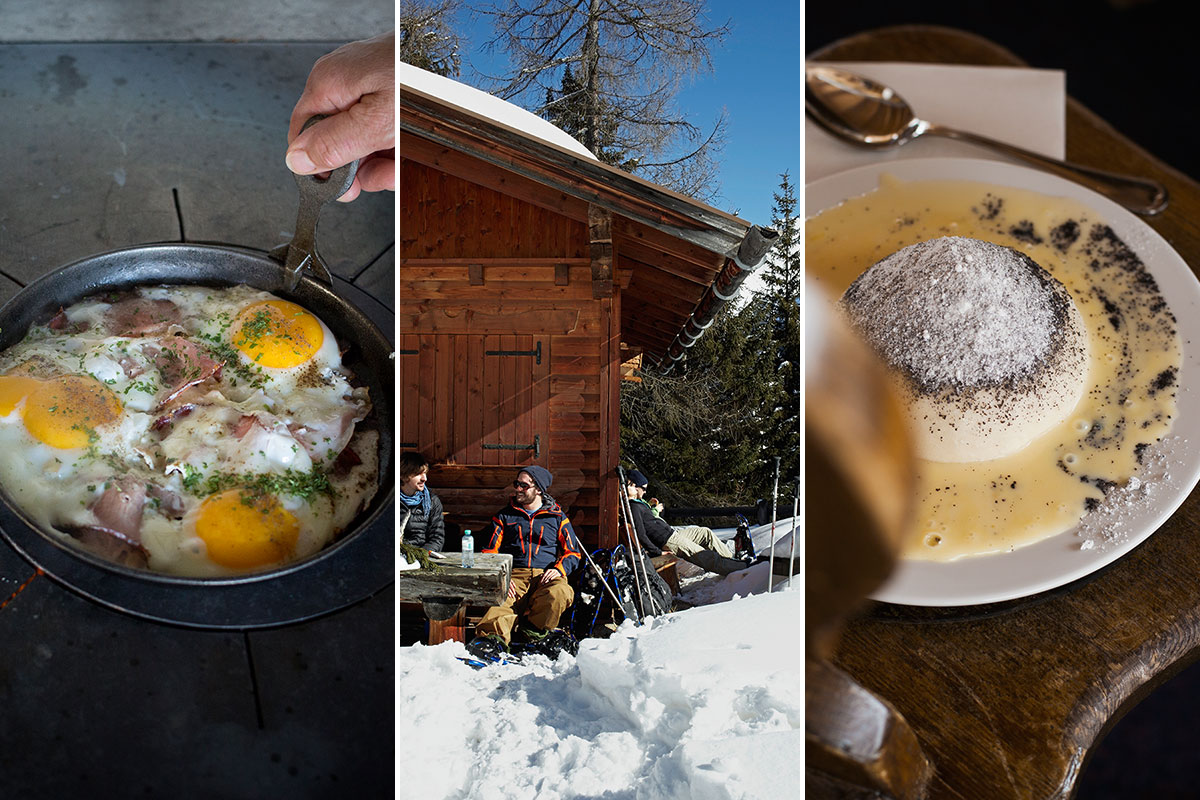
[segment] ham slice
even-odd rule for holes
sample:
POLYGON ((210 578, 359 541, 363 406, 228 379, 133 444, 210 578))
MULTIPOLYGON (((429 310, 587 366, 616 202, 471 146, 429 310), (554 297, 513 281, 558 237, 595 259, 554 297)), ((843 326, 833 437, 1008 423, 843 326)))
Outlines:
POLYGON ((186 509, 183 498, 177 493, 170 489, 156 484, 152 484, 147 487, 147 496, 157 501, 159 510, 164 516, 176 519, 182 519, 186 509))
POLYGON ((83 546, 104 559, 135 568, 144 569, 148 567, 149 559, 148 551, 140 544, 127 541, 112 531, 99 526, 77 526, 64 529, 83 546))
POLYGON ((111 480, 101 496, 91 507, 100 527, 129 542, 139 545, 144 504, 146 499, 146 487, 143 481, 128 476, 124 478, 111 480))
POLYGON ((239 440, 243 439, 253 428, 256 424, 263 427, 256 416, 252 415, 242 415, 234 427, 233 434, 239 440))
POLYGON ((150 299, 139 297, 129 297, 113 303, 105 313, 105 327, 114 335, 142 336, 165 333, 170 326, 178 323, 181 317, 180 309, 174 302, 164 299, 150 299))
POLYGON ((59 310, 51 319, 47 324, 50 329, 58 332, 65 331, 69 333, 79 333, 88 330, 89 324, 85 322, 81 322, 72 324, 68 318, 63 307, 60 306, 59 310))
POLYGON ((171 428, 176 420, 189 414, 196 408, 195 404, 189 403, 180 403, 166 410, 152 423, 151 429, 165 436, 164 429, 171 428))
POLYGON ((160 395, 159 408, 167 406, 188 388, 199 384, 211 378, 219 380, 223 364, 206 355, 196 343, 181 337, 169 336, 158 340, 157 346, 148 343, 143 349, 159 372, 165 389, 160 395))
POLYGON ((73 526, 64 529, 87 548, 106 558, 128 566, 143 568, 148 565, 148 553, 141 543, 141 532, 143 508, 146 497, 146 487, 142 481, 128 477, 111 480, 102 495, 90 507, 97 521, 94 525, 73 526))

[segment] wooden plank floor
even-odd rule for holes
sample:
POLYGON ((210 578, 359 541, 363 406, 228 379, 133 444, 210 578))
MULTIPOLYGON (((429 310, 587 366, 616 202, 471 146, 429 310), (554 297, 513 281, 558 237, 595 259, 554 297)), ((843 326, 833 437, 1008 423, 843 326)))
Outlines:
MULTIPOLYGON (((0 782, 4 796, 89 797, 254 798, 391 797, 393 793, 394 594, 390 588, 349 609, 316 620, 261 632, 204 632, 143 621, 87 601, 38 572, 6 544, 0 543, 0 782)), ((274 44, 20 44, 0 46, 0 137, 6 157, 6 191, 0 195, 0 302, 52 268, 101 252, 156 241, 222 242, 265 250, 289 238, 297 210, 296 185, 283 163, 288 117, 313 62, 338 43, 274 44)), ((394 195, 384 192, 325 208, 317 239, 332 270, 394 309, 394 195)))

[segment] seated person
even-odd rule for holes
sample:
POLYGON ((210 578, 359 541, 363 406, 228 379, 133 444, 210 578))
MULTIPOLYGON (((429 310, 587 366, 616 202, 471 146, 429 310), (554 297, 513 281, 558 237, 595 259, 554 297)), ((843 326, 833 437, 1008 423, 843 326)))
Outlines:
POLYGON ((646 555, 653 557, 662 554, 663 550, 668 550, 677 556, 707 571, 723 575, 747 568, 749 564, 745 561, 734 559, 731 551, 709 528, 698 526, 673 527, 660 518, 643 498, 649 483, 644 474, 635 469, 627 473, 627 491, 630 501, 630 511, 639 542, 646 555))
POLYGON ((514 482, 511 503, 494 517, 492 531, 483 553, 507 553, 513 555, 513 566, 507 598, 502 605, 489 608, 476 627, 476 638, 467 646, 469 652, 481 658, 494 659, 503 651, 507 651, 519 622, 521 626, 516 631, 525 641, 537 644, 540 651, 549 654, 563 648, 574 650, 570 635, 556 630, 561 616, 573 604, 574 591, 567 580, 580 561, 582 550, 568 518, 548 492, 552 479, 551 472, 539 466, 521 468, 514 482))
POLYGON ((401 456, 399 468, 400 485, 399 490, 400 507, 399 511, 400 523, 399 528, 401 543, 434 551, 442 550, 445 535, 442 503, 436 494, 430 491, 426 485, 428 474, 428 463, 421 454, 414 452, 404 452, 401 456))

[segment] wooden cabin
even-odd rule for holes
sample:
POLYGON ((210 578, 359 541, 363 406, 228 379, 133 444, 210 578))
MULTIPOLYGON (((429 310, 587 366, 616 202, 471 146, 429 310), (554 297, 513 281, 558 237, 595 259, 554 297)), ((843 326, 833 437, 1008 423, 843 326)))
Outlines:
POLYGON ((551 492, 566 510, 586 546, 613 546, 617 535, 620 383, 623 363, 640 356, 657 363, 682 348, 680 334, 752 227, 745 221, 601 163, 565 133, 524 110, 459 83, 400 64, 399 449, 417 449, 432 463, 429 484, 445 503, 448 549, 462 528, 486 529, 493 513, 508 502, 509 487, 520 465, 539 463, 555 475, 551 492))

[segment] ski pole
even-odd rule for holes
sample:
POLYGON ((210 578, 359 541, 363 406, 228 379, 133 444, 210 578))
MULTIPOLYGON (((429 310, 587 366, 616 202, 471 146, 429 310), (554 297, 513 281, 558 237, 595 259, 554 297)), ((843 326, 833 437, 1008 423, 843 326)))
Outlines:
POLYGON ((772 592, 773 580, 774 560, 775 556, 777 507, 780 464, 780 457, 775 456, 775 471, 774 486, 772 495, 771 516, 771 550, 769 562, 770 564, 770 572, 768 578, 768 593, 772 592))
POLYGON ((640 544, 632 517, 632 511, 626 487, 627 483, 627 478, 623 468, 619 464, 617 468, 621 490, 618 497, 619 505, 619 511, 623 514, 628 538, 630 543, 630 552, 635 580, 638 587, 643 617, 648 607, 655 613, 659 613, 652 594, 649 590, 649 581, 640 544), (641 579, 638 575, 639 564, 641 569, 641 579))
POLYGON ((798 509, 800 486, 801 479, 799 473, 797 473, 793 506, 791 550, 789 566, 789 588, 793 575, 796 541, 798 530, 798 509))
POLYGON ((664 612, 659 607, 656 599, 650 588, 650 583, 646 566, 644 552, 640 542, 640 538, 637 538, 636 524, 634 523, 631 502, 628 496, 627 492, 623 492, 621 498, 625 511, 628 529, 636 542, 636 559, 642 570, 642 583, 646 590, 646 596, 649 600, 650 609, 656 616, 664 612))
POLYGON ((626 496, 626 480, 623 468, 618 465, 617 470, 620 485, 618 499, 619 522, 624 524, 629 550, 635 586, 637 591, 643 617, 647 606, 637 569, 634 546, 636 539, 636 532, 632 528, 623 500, 626 496))
POLYGON ((624 490, 617 498, 617 510, 625 525, 625 541, 629 543, 629 565, 634 571, 634 586, 637 590, 637 600, 642 616, 646 616, 647 603, 646 598, 647 592, 637 571, 637 564, 640 559, 637 552, 637 531, 631 523, 628 510, 625 506, 624 490))

